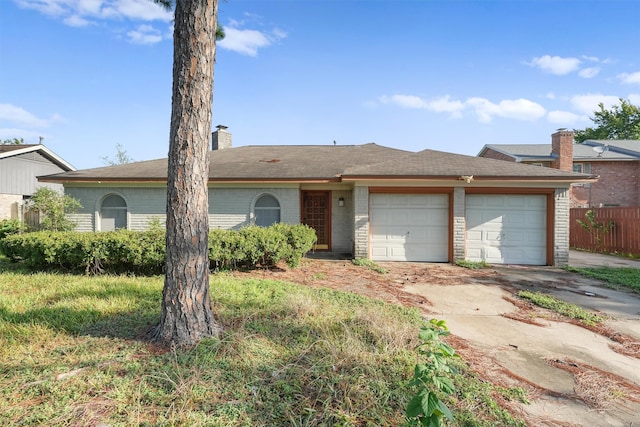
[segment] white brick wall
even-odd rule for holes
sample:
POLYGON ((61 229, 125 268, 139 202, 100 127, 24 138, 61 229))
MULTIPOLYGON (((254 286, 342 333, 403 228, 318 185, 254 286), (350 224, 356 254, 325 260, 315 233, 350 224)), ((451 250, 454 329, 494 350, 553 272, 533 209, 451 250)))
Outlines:
POLYGON ((23 199, 22 195, 4 194, 0 194, 0 220, 7 219, 19 219, 19 207, 22 203, 23 199))
POLYGON ((464 260, 466 253, 466 219, 465 221, 466 213, 466 194, 464 188, 459 187, 454 189, 453 196, 453 260, 464 260))
POLYGON ((343 253, 352 253, 354 250, 354 233, 353 210, 354 206, 353 199, 353 192, 350 190, 334 190, 332 193, 332 217, 331 221, 332 225, 332 252, 343 253), (339 206, 339 198, 344 198, 344 206, 339 206))
POLYGON ((557 188, 555 191, 555 216, 554 220, 555 224, 554 233, 554 264, 557 266, 564 266, 568 265, 569 259, 569 227, 570 229, 569 212, 570 205, 569 190, 566 188, 557 188))
POLYGON ((368 258, 369 226, 369 198, 368 187, 355 187, 353 191, 354 199, 354 235, 355 243, 354 258, 368 258))

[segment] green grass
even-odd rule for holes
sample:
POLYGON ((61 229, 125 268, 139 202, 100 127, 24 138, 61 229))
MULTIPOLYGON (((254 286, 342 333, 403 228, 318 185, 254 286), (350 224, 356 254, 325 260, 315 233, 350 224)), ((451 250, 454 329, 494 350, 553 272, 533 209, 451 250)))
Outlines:
POLYGON ((605 318, 574 304, 568 303, 558 299, 552 296, 537 292, 521 291, 518 294, 519 297, 526 299, 537 305, 548 309, 573 319, 579 320, 588 325, 592 326, 605 320, 605 318))
POLYGON ((361 266, 367 268, 378 273, 385 274, 389 272, 384 268, 380 266, 376 263, 366 258, 357 258, 352 260, 352 263, 357 266, 361 266))
POLYGON ((476 261, 460 260, 456 260, 455 263, 458 266, 471 269, 476 269, 489 268, 491 264, 489 264, 484 261, 476 261))
MULTIPOLYGON (((203 340, 195 349, 162 351, 143 339, 159 318, 163 277, 92 277, 7 271, 0 273, 0 426, 70 425, 152 426, 403 426, 405 407, 411 396, 408 386, 417 357, 413 349, 423 320, 419 312, 354 295, 323 289, 313 289, 283 282, 250 279, 241 281, 221 272, 210 278, 215 311, 225 330, 220 337, 203 340)), ((518 389, 502 389, 484 382, 462 364, 455 381, 458 390, 450 405, 457 419, 454 425, 475 426, 525 425, 498 406, 493 396, 519 395, 518 389)))
POLYGON ((628 267, 627 268, 609 267, 585 268, 567 267, 567 271, 577 273, 586 277, 602 280, 606 286, 617 289, 623 288, 631 291, 635 293, 640 293, 640 269, 628 267))

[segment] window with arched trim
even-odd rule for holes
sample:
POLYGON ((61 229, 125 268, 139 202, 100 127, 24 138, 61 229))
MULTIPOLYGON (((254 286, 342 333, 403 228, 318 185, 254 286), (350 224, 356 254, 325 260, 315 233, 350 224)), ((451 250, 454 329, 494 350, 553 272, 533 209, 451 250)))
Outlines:
POLYGON ((114 231, 120 229, 127 229, 127 206, 125 200, 117 195, 113 194, 106 197, 102 202, 100 210, 100 231, 114 231))
POLYGON ((257 199, 254 206, 255 222, 256 225, 266 227, 280 222, 280 205, 277 199, 273 196, 268 194, 262 196, 257 199))

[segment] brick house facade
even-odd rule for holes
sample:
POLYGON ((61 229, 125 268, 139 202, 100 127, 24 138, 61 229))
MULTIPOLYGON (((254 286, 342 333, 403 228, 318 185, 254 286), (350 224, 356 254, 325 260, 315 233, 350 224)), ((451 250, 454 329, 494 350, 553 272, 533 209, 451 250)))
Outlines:
POLYGON ((571 188, 570 201, 571 207, 640 206, 640 141, 624 140, 588 140, 581 144, 574 144, 574 132, 562 129, 552 135, 552 144, 527 144, 485 145, 477 156, 519 163, 531 164, 563 170, 590 174, 598 177, 598 181, 590 184, 574 184, 571 188))

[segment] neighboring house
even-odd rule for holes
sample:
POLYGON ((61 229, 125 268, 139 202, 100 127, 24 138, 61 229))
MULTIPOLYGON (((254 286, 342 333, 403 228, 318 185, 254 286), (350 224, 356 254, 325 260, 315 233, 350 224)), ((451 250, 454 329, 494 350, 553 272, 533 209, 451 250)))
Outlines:
POLYGON ((477 156, 536 165, 595 175, 600 178, 594 183, 577 183, 571 187, 571 207, 583 207, 640 206, 640 140, 587 140, 580 144, 574 144, 574 132, 561 130, 552 135, 552 144, 486 144, 477 156))
POLYGON ((75 168, 43 145, 39 144, 12 144, 8 145, 0 145, 0 219, 23 219, 22 208, 25 200, 29 198, 38 188, 44 185, 62 191, 64 187, 58 183, 39 184, 36 177, 40 175, 57 173, 69 171, 75 171, 75 168))
MULTIPOLYGON (((569 187, 573 182, 590 183, 595 179, 590 175, 429 150, 416 153, 370 144, 347 146, 245 146, 231 149, 231 135, 221 125, 213 135, 209 174, 209 227, 230 229, 255 224, 266 226, 276 222, 309 224, 318 234, 317 249, 380 261, 415 261, 450 262, 463 259, 493 263, 548 265, 564 265, 568 262, 569 240, 569 187)), ((63 173, 38 178, 43 182, 63 184, 67 194, 79 200, 84 208, 74 215, 80 231, 103 231, 122 228, 144 230, 155 217, 164 222, 166 206, 167 158, 129 164, 63 173)))

